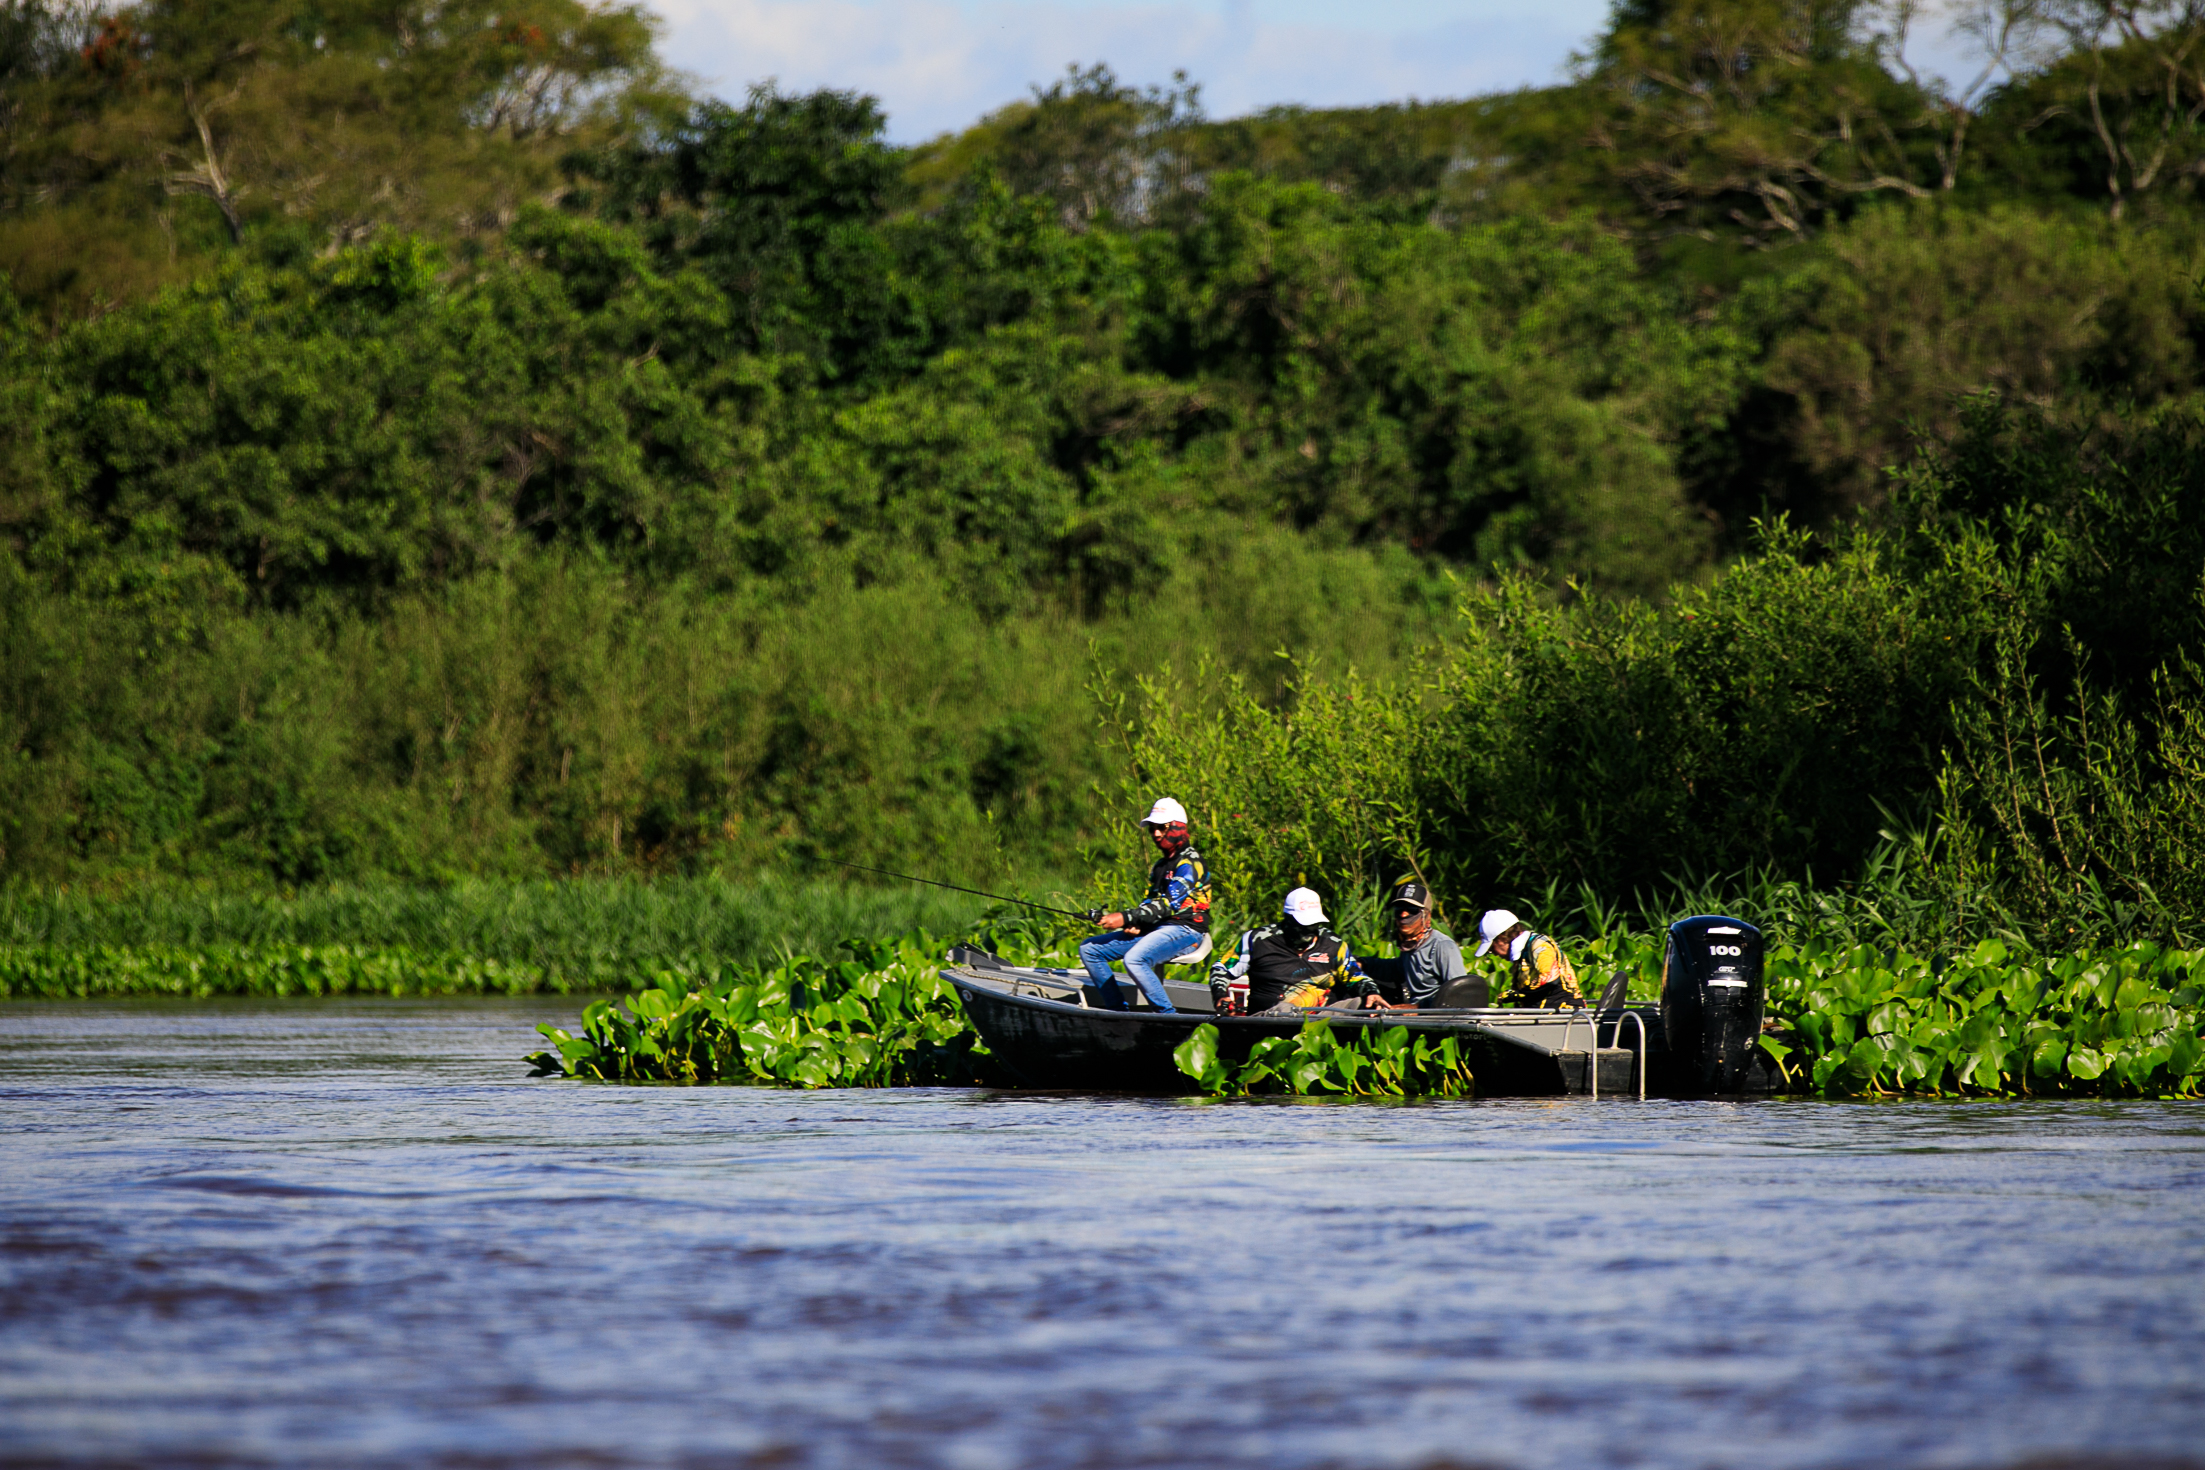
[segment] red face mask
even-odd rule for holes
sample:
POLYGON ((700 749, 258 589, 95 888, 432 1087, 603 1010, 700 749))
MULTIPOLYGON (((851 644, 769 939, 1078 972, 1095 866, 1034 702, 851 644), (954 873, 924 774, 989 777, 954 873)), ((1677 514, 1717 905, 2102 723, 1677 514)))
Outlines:
POLYGON ((1188 846, 1188 829, 1185 823, 1158 824, 1150 828, 1151 838, 1160 851, 1167 855, 1172 855, 1188 846))

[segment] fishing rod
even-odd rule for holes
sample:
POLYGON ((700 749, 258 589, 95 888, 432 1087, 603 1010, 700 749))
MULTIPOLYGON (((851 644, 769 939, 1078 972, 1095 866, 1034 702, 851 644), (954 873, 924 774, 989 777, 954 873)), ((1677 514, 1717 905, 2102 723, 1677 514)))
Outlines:
POLYGON ((1018 898, 997 894, 949 883, 838 860, 827 859, 835 865, 897 879, 956 891, 997 901, 1015 904, 1049 913, 1077 919, 1090 923, 1097 923, 1098 911, 1071 911, 1018 898))

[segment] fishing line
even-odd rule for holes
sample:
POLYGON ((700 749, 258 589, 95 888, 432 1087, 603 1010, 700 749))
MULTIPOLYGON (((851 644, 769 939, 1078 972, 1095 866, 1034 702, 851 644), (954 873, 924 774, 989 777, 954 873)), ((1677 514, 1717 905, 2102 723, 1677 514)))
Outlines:
POLYGON ((827 859, 834 865, 896 879, 943 888, 1006 903, 1016 904, 1040 911, 1081 920, 1090 923, 1095 922, 1093 914, 1067 910, 1014 897, 998 894, 954 884, 839 860, 827 859))

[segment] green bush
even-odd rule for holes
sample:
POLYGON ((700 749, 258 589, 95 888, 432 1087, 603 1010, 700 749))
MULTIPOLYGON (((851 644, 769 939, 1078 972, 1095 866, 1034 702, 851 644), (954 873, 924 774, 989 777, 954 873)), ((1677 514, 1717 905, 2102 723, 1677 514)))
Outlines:
POLYGON ((1108 760, 1082 693, 1094 667, 1144 666, 1189 637, 1213 644, 1267 688, 1281 643, 1385 665, 1429 623, 1416 584, 1363 553, 1321 551, 1272 532, 1240 541, 1217 564, 1289 568, 1341 590, 1342 602, 1308 604, 1258 576, 1175 576, 1144 603, 1093 622, 1048 610, 993 620, 940 583, 918 578, 854 589, 825 586, 796 602, 650 586, 585 559, 543 561, 397 599, 379 616, 192 611, 198 626, 171 640, 147 614, 17 586, 0 604, 0 765, 15 798, 0 809, 0 872, 19 882, 119 888, 184 881, 251 889, 379 880, 439 883, 478 877, 814 869, 827 856, 947 877, 1078 867, 1076 845, 1094 818, 1089 793, 1108 760))
POLYGON ((1900 487, 1903 527, 1815 538, 1768 526, 1756 553, 1658 607, 1586 593, 1565 601, 1528 576, 1465 591, 1455 634, 1424 652, 1417 677, 1386 682, 1304 668, 1290 704, 1268 705, 1214 664, 1149 679, 1105 709, 1130 753, 1124 799, 1167 790, 1189 804, 1235 911, 1264 913, 1288 887, 1307 881, 1352 911, 1406 871, 1421 871, 1463 916, 1502 902, 1558 924, 1557 895, 1592 912, 1632 907, 1651 920, 1675 893, 1794 886, 1788 907, 1816 907, 1815 891, 1848 885, 1859 902, 1829 922, 1886 929, 1904 943, 1959 951, 1992 932, 2049 952, 2139 938, 2193 943, 2205 869, 2204 606, 2197 599, 2205 553, 2205 428, 2187 412, 2086 431, 1980 399, 1954 445, 1915 464, 1900 487))
POLYGON ((1389 684, 1308 674, 1289 709, 1269 709, 1223 670, 1198 668, 1194 681, 1152 680, 1113 713, 1133 753, 1128 788, 1173 792, 1189 805, 1241 910, 1263 912, 1300 881, 1359 902, 1414 866, 1469 913, 1489 898, 1584 886, 1612 897, 1663 892, 1694 876, 1769 868, 1793 876, 1848 873, 1877 841, 1880 801, 1928 789, 1938 768, 1943 709, 1963 691, 1988 612, 1962 577, 1920 577, 1873 540, 1857 540, 1826 560, 1800 539, 1775 533, 1759 554, 1658 608, 1590 596, 1558 605, 1526 578, 1466 592, 1453 638, 1428 651, 1418 676, 1389 684))

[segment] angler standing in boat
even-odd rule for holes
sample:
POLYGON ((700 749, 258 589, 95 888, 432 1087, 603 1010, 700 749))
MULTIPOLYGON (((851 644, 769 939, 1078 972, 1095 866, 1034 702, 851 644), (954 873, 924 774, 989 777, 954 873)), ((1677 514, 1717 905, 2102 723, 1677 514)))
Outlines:
POLYGON ((1306 887, 1293 889, 1286 897, 1280 922, 1243 934, 1234 956, 1213 965, 1209 980, 1218 1013, 1230 1014, 1232 981, 1245 977, 1248 987, 1247 1013, 1251 1015, 1290 1014, 1326 1006, 1335 987, 1347 985, 1366 1007, 1385 1007, 1378 985, 1368 977, 1345 941, 1331 931, 1317 894, 1306 887))
POLYGON ((1158 798, 1142 824, 1161 855, 1150 870, 1147 895, 1141 903, 1123 912, 1096 912, 1095 920, 1105 932, 1083 941, 1078 954, 1091 979, 1092 1003, 1106 1009, 1124 1009, 1110 965, 1119 959, 1154 1009, 1168 1014, 1175 1010, 1154 968, 1200 946, 1209 927, 1211 884, 1204 859, 1191 845, 1185 808, 1173 798, 1158 798))
POLYGON ((1511 989, 1499 999, 1500 1005, 1553 1009, 1582 1006, 1575 971, 1553 938, 1533 932, 1509 910, 1494 910, 1484 913, 1480 925, 1480 940, 1473 957, 1492 953, 1511 964, 1511 989))

